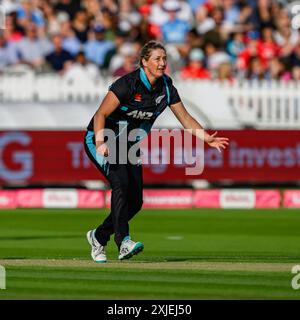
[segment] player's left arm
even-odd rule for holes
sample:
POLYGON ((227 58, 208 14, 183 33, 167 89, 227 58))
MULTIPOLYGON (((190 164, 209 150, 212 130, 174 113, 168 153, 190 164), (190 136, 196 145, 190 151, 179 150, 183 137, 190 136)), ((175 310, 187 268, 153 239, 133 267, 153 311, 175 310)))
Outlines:
POLYGON ((181 101, 177 103, 170 106, 170 108, 176 117, 185 129, 192 129, 192 134, 198 137, 206 142, 209 146, 217 148, 220 153, 221 149, 225 149, 228 144, 229 139, 225 137, 218 137, 216 131, 211 135, 206 132, 201 124, 190 115, 181 101))

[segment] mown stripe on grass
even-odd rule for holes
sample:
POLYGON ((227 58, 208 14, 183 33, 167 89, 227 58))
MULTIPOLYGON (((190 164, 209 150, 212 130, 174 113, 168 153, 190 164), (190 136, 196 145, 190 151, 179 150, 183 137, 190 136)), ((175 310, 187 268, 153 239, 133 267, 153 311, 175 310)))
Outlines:
POLYGON ((12 298, 57 299, 115 299, 119 298, 128 299, 140 299, 144 298, 155 299, 186 299, 190 298, 223 299, 300 299, 300 294, 290 287, 290 274, 283 272, 266 272, 226 271, 176 270, 110 269, 88 269, 69 267, 24 267, 20 269, 18 265, 7 269, 7 290, 0 292, 0 297, 6 299, 12 298))
POLYGON ((165 269, 210 270, 247 271, 283 271, 290 272, 294 264, 290 263, 256 263, 234 262, 196 262, 198 261, 190 262, 185 261, 165 262, 154 262, 134 261, 128 262, 118 261, 114 261, 99 265, 91 261, 85 260, 63 259, 0 259, 0 265, 7 266, 27 266, 62 267, 83 267, 103 269, 118 268, 141 269, 165 269))

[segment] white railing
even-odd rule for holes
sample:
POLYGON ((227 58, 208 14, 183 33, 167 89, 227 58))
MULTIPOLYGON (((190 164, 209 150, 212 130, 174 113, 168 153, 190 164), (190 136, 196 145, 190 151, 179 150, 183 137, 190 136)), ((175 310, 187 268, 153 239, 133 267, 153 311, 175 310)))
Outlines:
MULTIPOLYGON (((300 128, 300 82, 289 82, 263 81, 259 82, 249 81, 230 83, 231 82, 191 81, 185 81, 176 79, 174 82, 183 100, 187 104, 204 119, 220 127, 224 123, 227 128, 230 121, 232 127, 241 127, 245 126, 257 128, 300 128)), ((68 103, 72 102, 81 103, 98 103, 100 98, 105 94, 112 79, 101 79, 94 81, 87 77, 65 78, 55 74, 35 75, 29 71, 21 75, 12 74, 0 75, 0 109, 2 104, 17 103, 68 103)))
POLYGON ((99 92, 104 89, 107 82, 104 78, 97 81, 93 81, 87 77, 70 79, 72 78, 62 77, 56 74, 48 73, 50 74, 35 75, 29 71, 21 75, 9 74, 2 76, 0 74, 0 102, 76 102, 98 101, 99 97, 99 92))
POLYGON ((225 93, 228 102, 244 125, 259 128, 300 128, 300 83, 293 81, 288 82, 276 81, 245 81, 233 85, 227 82, 222 84, 221 86, 225 93))

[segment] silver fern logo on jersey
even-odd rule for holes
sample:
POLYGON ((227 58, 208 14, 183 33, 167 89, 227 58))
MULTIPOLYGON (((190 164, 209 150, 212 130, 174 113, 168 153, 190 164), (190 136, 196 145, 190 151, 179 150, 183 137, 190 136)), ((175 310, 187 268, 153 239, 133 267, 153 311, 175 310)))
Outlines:
POLYGON ((162 100, 165 96, 166 95, 162 95, 158 97, 157 97, 155 101, 156 101, 156 105, 158 105, 162 100))

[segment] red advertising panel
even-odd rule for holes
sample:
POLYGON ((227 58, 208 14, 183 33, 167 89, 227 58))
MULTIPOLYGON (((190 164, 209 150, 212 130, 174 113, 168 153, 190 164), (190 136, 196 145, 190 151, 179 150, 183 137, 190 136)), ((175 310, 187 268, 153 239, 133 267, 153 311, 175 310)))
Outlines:
POLYGON ((283 206, 286 208, 300 208, 300 190, 285 190, 283 196, 283 206))
MULTIPOLYGON (((255 182, 300 181, 300 131, 278 131, 246 130, 228 131, 219 131, 218 135, 228 137, 230 141, 230 145, 224 152, 220 153, 216 149, 205 146, 204 159, 204 169, 202 173, 197 175, 187 175, 185 170, 187 166, 174 160, 176 154, 178 161, 178 148, 173 150, 171 145, 171 164, 144 164, 144 182, 177 182, 195 179, 205 179, 211 181, 229 180, 243 182, 251 181, 255 182)), ((7 131, 0 133, 0 184, 18 183, 55 182, 74 182, 84 180, 92 180, 103 179, 85 154, 83 143, 85 131, 23 131, 17 132, 7 131)), ((151 150, 151 153, 155 152, 159 154, 166 150, 151 150)))

